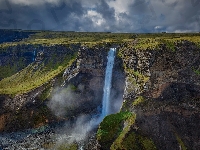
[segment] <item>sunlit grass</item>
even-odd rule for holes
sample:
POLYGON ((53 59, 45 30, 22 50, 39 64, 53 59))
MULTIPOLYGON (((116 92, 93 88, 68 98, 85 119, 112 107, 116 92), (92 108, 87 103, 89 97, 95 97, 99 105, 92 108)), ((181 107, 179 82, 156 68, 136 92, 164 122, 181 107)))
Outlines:
POLYGON ((144 98, 142 96, 138 96, 133 102, 133 106, 137 106, 139 104, 144 102, 144 98))
POLYGON ((138 42, 134 45, 134 48, 142 50, 146 50, 147 48, 151 49, 155 49, 156 47, 159 43, 158 41, 152 38, 140 38, 136 41, 138 42))
POLYGON ((2 47, 13 46, 19 44, 34 44, 32 45, 39 44, 45 45, 64 44, 70 44, 79 43, 84 44, 93 45, 110 42, 112 43, 112 42, 116 43, 117 42, 122 42, 122 40, 132 38, 133 34, 131 33, 116 33, 92 32, 57 32, 50 31, 46 32, 39 32, 33 35, 32 35, 28 38, 18 42, 3 43, 5 44, 0 45, 2 47))
POLYGON ((166 33, 143 34, 129 33, 117 33, 95 32, 60 32, 46 31, 42 31, 44 32, 39 32, 30 36, 31 37, 21 40, 23 41, 16 42, 4 43, 0 45, 0 47, 4 47, 13 46, 19 44, 34 44, 32 45, 39 44, 45 45, 66 44, 72 44, 79 43, 82 45, 88 45, 89 47, 93 46, 97 44, 108 43, 116 43, 131 42, 128 44, 130 47, 133 43, 130 43, 136 39, 137 39, 137 44, 134 45, 134 48, 143 50, 148 48, 151 49, 155 48, 157 45, 161 43, 160 40, 163 39, 168 39, 172 41, 183 40, 187 40, 191 41, 195 43, 200 43, 200 34, 198 33, 188 33, 184 34, 166 33))
POLYGON ((74 58, 70 59, 66 63, 62 64, 56 68, 55 69, 51 68, 46 68, 48 67, 44 65, 44 63, 37 65, 39 64, 35 63, 31 64, 19 72, 15 74, 0 81, 0 93, 3 94, 10 94, 12 95, 24 93, 31 90, 36 88, 46 83, 53 78, 61 73, 65 70, 67 66, 71 65, 74 60, 74 58))

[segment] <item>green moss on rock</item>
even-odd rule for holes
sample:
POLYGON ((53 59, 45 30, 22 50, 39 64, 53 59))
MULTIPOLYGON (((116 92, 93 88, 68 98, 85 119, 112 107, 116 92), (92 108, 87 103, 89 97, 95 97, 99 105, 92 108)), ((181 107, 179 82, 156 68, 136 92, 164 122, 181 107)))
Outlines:
POLYGON ((137 115, 130 112, 121 112, 119 113, 110 115, 106 117, 105 118, 100 125, 97 134, 97 140, 98 140, 100 144, 102 149, 121 150, 119 149, 128 150, 132 149, 137 150, 155 150, 157 149, 153 141, 149 138, 143 135, 138 131, 134 129, 133 128, 134 123, 135 125, 136 116, 137 115))
POLYGON ((130 122, 127 124, 130 124, 134 122, 135 120, 135 114, 133 114, 130 112, 121 112, 119 113, 110 115, 105 117, 103 121, 101 123, 97 132, 97 140, 102 144, 105 149, 109 149, 115 139, 120 136, 121 137, 123 137, 124 132, 123 134, 122 130, 123 132, 122 126, 124 122, 125 121, 130 122))
POLYGON ((155 150, 157 149, 153 141, 150 139, 146 137, 141 135, 138 132, 132 131, 128 133, 127 132, 126 136, 119 145, 115 145, 115 147, 111 147, 112 150, 120 149, 127 150, 133 149, 134 150, 155 150))
POLYGON ((132 125, 135 123, 136 115, 137 114, 133 114, 131 117, 127 118, 127 119, 124 124, 124 128, 123 129, 119 135, 113 143, 110 148, 111 150, 118 149, 123 149, 123 147, 122 143, 126 135, 130 130, 132 125))
POLYGON ((133 102, 133 106, 135 106, 139 104, 144 102, 144 97, 142 96, 138 96, 133 102))

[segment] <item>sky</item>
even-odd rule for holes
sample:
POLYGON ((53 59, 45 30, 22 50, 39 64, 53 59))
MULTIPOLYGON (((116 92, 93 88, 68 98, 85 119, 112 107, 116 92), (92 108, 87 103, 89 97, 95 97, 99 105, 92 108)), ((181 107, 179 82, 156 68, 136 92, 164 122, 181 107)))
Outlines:
POLYGON ((0 29, 7 29, 42 30, 70 31, 103 32, 135 32, 139 33, 166 32, 173 32, 177 33, 188 32, 200 32, 200 0, 0 0, 0 29))

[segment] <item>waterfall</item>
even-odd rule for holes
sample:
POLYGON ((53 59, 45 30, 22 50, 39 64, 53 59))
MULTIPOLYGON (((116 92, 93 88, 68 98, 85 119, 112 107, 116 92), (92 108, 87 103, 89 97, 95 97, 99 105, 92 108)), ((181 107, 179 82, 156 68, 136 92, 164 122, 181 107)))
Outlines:
POLYGON ((31 60, 35 61, 35 59, 36 51, 34 49, 33 54, 33 59, 31 60))
POLYGON ((103 100, 102 108, 102 112, 101 116, 104 117, 109 114, 110 100, 110 92, 111 88, 112 74, 113 67, 114 63, 115 55, 116 48, 110 48, 110 50, 108 54, 107 59, 108 59, 106 69, 105 80, 103 92, 103 97, 102 102, 103 100))

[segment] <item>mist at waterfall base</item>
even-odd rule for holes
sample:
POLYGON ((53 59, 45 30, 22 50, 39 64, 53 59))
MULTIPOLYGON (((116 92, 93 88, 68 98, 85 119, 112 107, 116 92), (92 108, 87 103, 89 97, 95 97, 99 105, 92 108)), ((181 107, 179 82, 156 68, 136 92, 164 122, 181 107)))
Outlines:
POLYGON ((59 87, 58 87, 54 89, 52 97, 49 103, 47 104, 48 106, 56 116, 60 117, 64 117, 66 113, 66 109, 68 108, 72 108, 76 109, 79 105, 78 101, 76 101, 77 97, 77 95, 70 87, 69 85, 68 87, 63 89, 59 87))
MULTIPOLYGON (((66 122, 64 127, 60 129, 57 130, 57 133, 59 133, 59 139, 61 139, 57 141, 57 145, 67 142, 69 143, 76 142, 84 141, 88 136, 88 135, 93 129, 97 127, 100 122, 102 121, 105 116, 119 111, 122 104, 122 96, 116 97, 113 99, 115 93, 116 93, 112 88, 111 90, 112 75, 116 49, 112 47, 108 53, 107 60, 107 64, 106 68, 104 85, 102 103, 102 107, 100 113, 101 114, 81 114, 72 122, 68 121, 66 122)), ((69 107, 78 108, 80 104, 73 99, 77 99, 77 94, 68 87, 65 89, 61 89, 57 88, 54 93, 51 100, 48 104, 48 106, 55 114, 56 115, 60 117, 64 116, 67 107, 69 107)))

